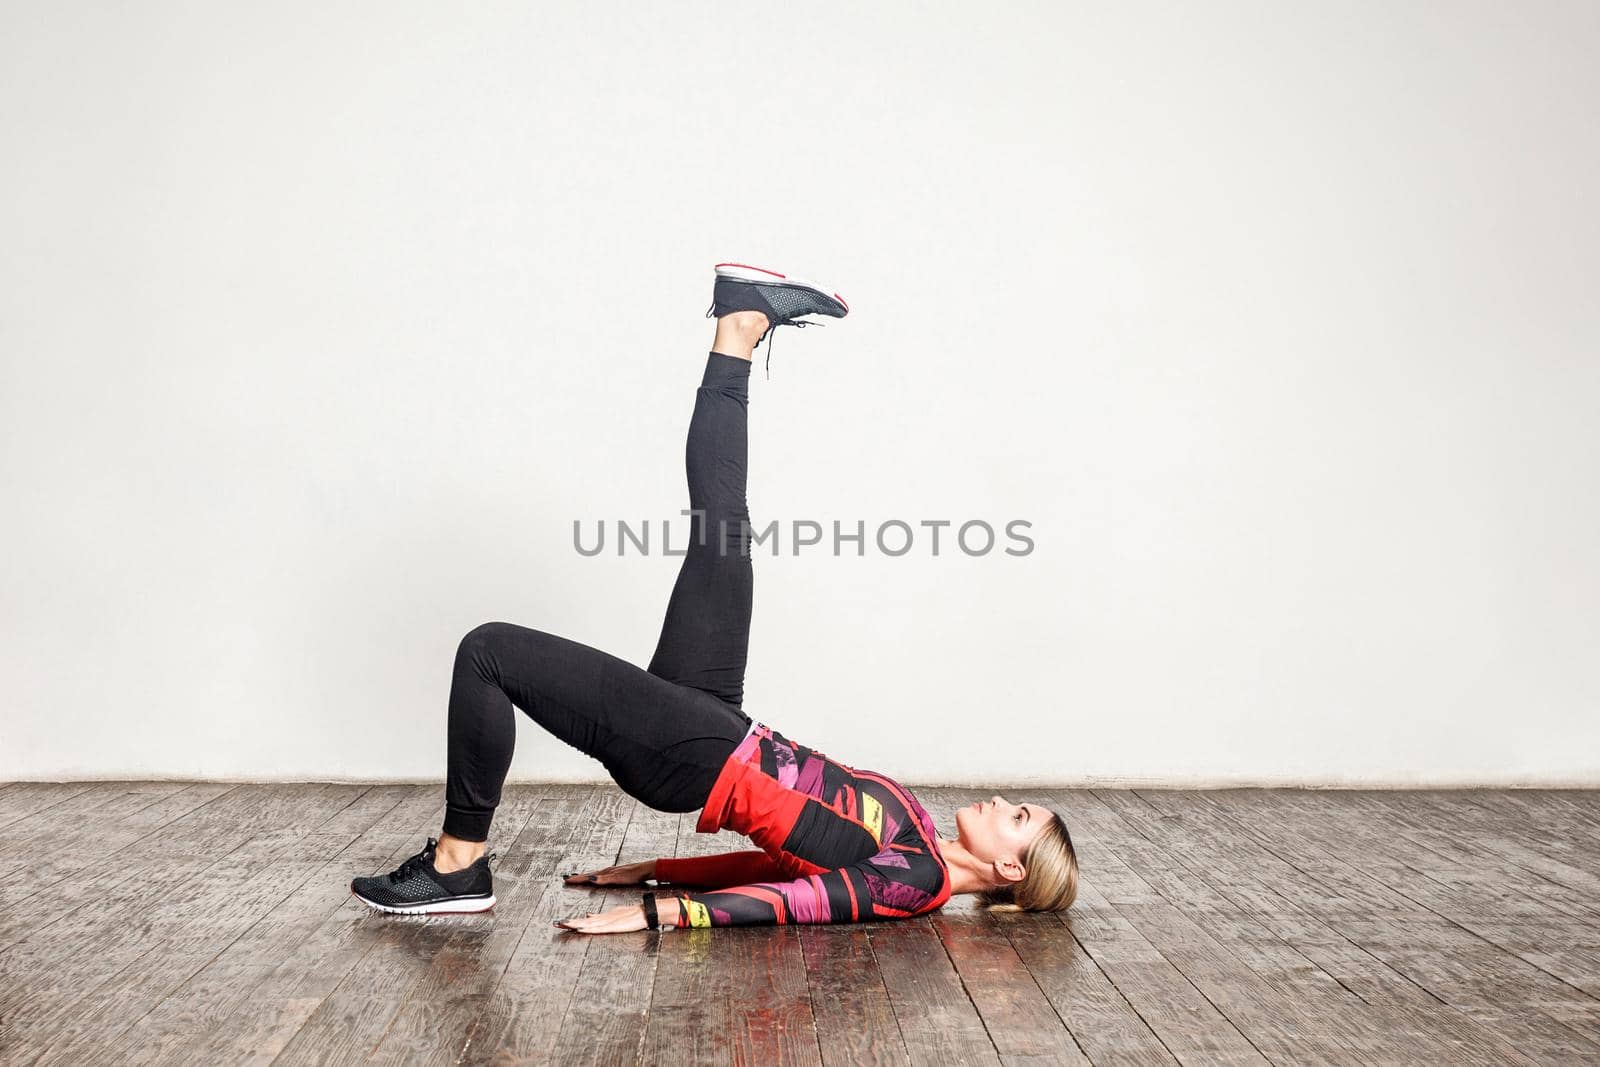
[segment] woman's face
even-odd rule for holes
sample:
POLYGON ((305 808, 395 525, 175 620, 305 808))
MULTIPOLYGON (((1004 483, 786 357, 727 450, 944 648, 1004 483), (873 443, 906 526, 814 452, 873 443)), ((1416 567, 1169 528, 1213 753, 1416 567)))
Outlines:
POLYGON ((1014 873, 1019 879, 1023 873, 1021 860, 1034 838, 1053 816, 1045 810, 1031 803, 1013 804, 996 794, 987 800, 979 801, 958 810, 956 814, 957 838, 975 858, 999 865, 1002 874, 1014 873))

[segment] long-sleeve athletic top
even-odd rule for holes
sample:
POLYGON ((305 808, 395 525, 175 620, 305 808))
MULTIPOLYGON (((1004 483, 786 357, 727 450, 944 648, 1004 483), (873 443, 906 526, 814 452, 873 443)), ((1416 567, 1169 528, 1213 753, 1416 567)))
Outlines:
MULTIPOLYGON (((674 889, 684 925, 693 927, 801 923, 840 923, 913 917, 939 908, 950 898, 951 876, 938 850, 934 820, 909 791, 887 776, 850 766, 791 740, 762 723, 755 722, 722 767, 696 823, 696 832, 715 833, 727 828, 751 837, 761 850, 693 858, 661 858, 656 863, 657 882, 702 887, 699 891, 674 889)), ((664 892, 657 896, 664 915, 672 914, 664 892)))

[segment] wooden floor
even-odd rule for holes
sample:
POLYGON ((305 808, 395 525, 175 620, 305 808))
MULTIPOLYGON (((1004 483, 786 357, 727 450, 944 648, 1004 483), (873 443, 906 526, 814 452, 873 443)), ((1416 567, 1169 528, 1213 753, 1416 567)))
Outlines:
MULTIPOLYGON (((441 825, 440 786, 242 785, 123 782, 0 786, 0 1063, 162 1063, 827 1063, 1600 1063, 1600 794, 1585 792, 1015 791, 1068 817, 1087 877, 1071 915, 986 916, 960 896, 931 918, 877 924, 726 929, 592 936, 556 931, 550 919, 636 899, 636 891, 565 889, 558 872, 632 859, 749 847, 742 837, 694 835, 692 818, 643 809, 610 786, 510 786, 495 825, 497 907, 492 916, 383 917, 348 897, 349 877, 389 869, 441 825)), ((956 808, 988 792, 917 789, 945 834, 956 808)))

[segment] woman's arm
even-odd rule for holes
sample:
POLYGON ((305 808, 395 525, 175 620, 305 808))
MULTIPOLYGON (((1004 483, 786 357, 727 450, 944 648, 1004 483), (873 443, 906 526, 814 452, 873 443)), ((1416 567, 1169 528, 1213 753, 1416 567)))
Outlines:
POLYGON ((654 875, 658 882, 712 889, 730 887, 746 883, 795 878, 801 872, 793 861, 778 860, 760 849, 725 854, 677 858, 662 857, 655 861, 654 875))
POLYGON ((676 898, 680 925, 692 927, 810 923, 845 923, 910 917, 933 909, 944 884, 943 870, 933 858, 909 853, 895 857, 906 861, 904 865, 866 861, 785 881, 771 880, 717 889, 656 894, 658 910, 664 924, 674 910, 667 902, 676 898))
MULTIPOLYGON (((661 884, 715 889, 770 879, 778 880, 799 874, 801 867, 793 858, 776 859, 759 849, 734 853, 684 858, 667 857, 608 868, 584 874, 571 873, 567 877, 568 884, 616 885, 637 884, 648 877, 661 884)), ((620 906, 603 913, 591 913, 587 916, 555 920, 555 925, 586 933, 626 932, 645 928, 646 920, 642 904, 620 906)), ((648 894, 655 897, 660 925, 668 928, 688 925, 684 901, 671 891, 648 894)))

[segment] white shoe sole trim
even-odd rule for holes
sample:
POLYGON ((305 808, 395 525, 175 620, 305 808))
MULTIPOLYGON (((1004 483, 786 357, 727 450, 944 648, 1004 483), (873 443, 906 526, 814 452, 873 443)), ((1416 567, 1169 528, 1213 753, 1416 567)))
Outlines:
POLYGON ((784 285, 809 288, 838 301, 848 307, 844 300, 830 287, 801 278, 739 264, 726 263, 717 265, 715 271, 716 275, 748 281, 776 285, 784 285))
POLYGON ((397 914, 475 913, 485 911, 493 907, 497 899, 492 895, 482 898, 463 898, 411 906, 390 906, 379 904, 353 892, 353 895, 370 907, 386 913, 397 914))

